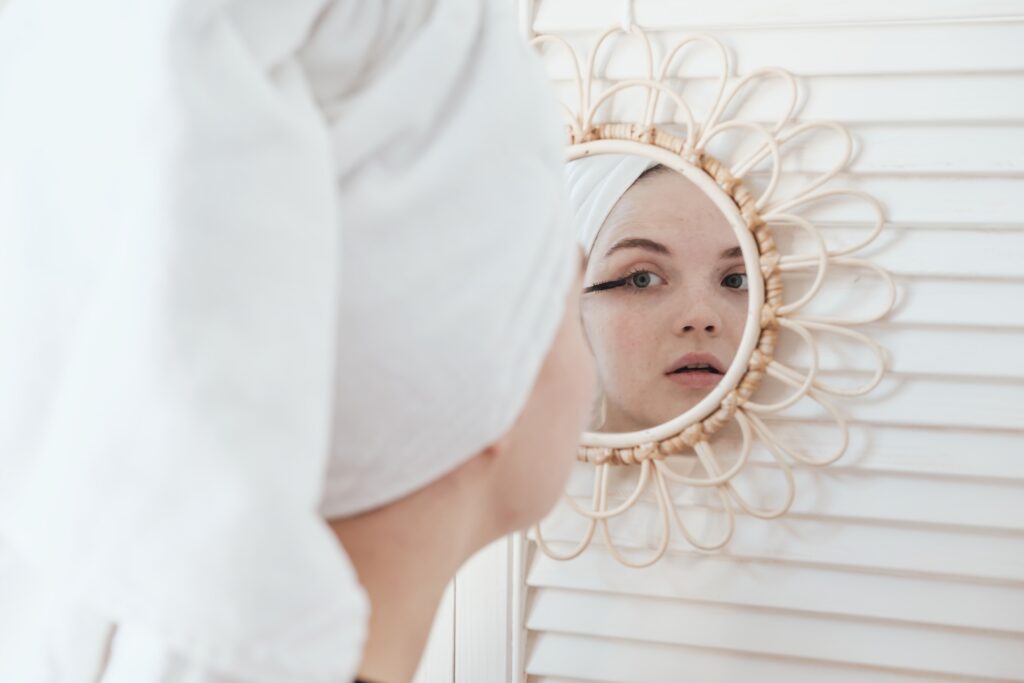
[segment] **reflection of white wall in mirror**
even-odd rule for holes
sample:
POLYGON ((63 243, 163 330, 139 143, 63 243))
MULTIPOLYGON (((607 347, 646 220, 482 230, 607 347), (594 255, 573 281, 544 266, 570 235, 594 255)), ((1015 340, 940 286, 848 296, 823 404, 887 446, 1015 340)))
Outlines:
POLYGON ((738 350, 748 308, 747 281, 742 251, 729 221, 698 187, 678 173, 659 165, 646 170, 616 201, 589 248, 582 311, 584 329, 596 361, 600 390, 593 431, 628 432, 653 427, 686 412, 720 382, 738 350))

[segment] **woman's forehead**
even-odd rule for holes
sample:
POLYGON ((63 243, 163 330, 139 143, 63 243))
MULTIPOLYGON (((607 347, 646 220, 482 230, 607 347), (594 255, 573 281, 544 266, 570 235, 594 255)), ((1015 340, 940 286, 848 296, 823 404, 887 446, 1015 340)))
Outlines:
POLYGON ((601 228, 593 250, 593 256, 604 256, 622 240, 641 238, 663 243, 672 253, 720 252, 739 243, 729 221, 709 197, 682 175, 673 172, 656 174, 643 179, 630 188, 615 205, 601 228))

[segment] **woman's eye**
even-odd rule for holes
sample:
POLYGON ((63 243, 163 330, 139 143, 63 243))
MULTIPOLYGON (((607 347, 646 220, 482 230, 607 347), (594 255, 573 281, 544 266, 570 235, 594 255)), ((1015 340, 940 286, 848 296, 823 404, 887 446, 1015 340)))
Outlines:
POLYGON ((729 288, 746 290, 748 287, 748 281, 746 273, 733 273, 725 277, 722 282, 722 286, 729 288))
POLYGON ((664 284, 664 280, 657 275, 648 271, 640 271, 630 275, 628 278, 629 283, 635 288, 642 289, 655 285, 664 284))

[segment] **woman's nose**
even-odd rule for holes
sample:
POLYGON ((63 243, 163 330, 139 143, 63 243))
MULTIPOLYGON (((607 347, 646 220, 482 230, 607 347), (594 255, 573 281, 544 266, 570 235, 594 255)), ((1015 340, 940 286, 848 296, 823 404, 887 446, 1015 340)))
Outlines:
POLYGON ((708 302, 706 298, 701 297, 691 301, 681 317, 677 318, 677 329, 684 335, 702 334, 712 336, 719 334, 722 329, 722 323, 719 314, 708 302))

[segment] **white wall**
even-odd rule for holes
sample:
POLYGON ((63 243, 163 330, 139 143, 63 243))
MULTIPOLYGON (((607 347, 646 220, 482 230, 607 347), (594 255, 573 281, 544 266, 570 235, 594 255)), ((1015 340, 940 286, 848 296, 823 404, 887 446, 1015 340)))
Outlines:
MULTIPOLYGON (((809 94, 801 116, 847 122, 861 150, 844 184, 867 189, 886 203, 892 223, 871 256, 896 274, 902 295, 890 319, 868 330, 892 352, 892 372, 871 398, 842 404, 853 419, 851 452, 826 471, 798 471, 797 501, 786 519, 766 522, 741 516, 736 537, 725 553, 707 556, 677 544, 660 564, 646 570, 625 569, 596 547, 570 563, 555 562, 527 545, 525 643, 519 654, 530 683, 637 683, 786 681, 1024 681, 1024 207, 1024 1, 941 2, 920 0, 843 2, 728 0, 704 3, 637 0, 636 19, 666 42, 693 29, 713 33, 732 50, 740 75, 759 66, 779 65, 796 73, 809 94)), ((622 3, 602 0, 543 0, 536 20, 539 32, 569 33, 572 40, 619 21, 622 3)), ((654 522, 642 513, 617 525, 622 543, 645 538, 654 522)), ((826 443, 823 427, 807 417, 786 423, 809 444, 826 443)), ((859 216, 838 211, 824 223, 835 234, 858 229, 859 216)), ((546 523, 567 541, 576 526, 563 510, 546 523)), ((824 158, 809 152, 800 171, 816 171, 824 158)), ((548 68, 560 80, 568 75, 553 61, 548 68)))

